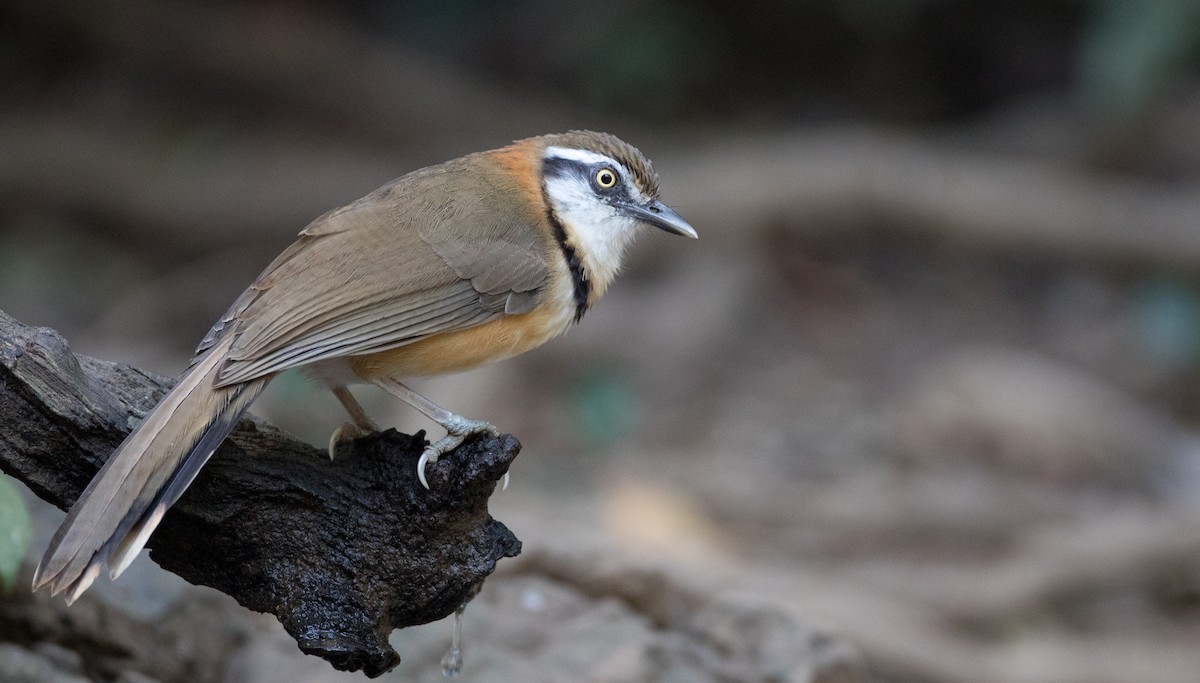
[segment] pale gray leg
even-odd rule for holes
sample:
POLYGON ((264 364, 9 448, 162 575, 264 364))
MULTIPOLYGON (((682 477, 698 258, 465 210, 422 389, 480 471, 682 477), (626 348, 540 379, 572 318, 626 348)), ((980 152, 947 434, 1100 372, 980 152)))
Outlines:
MULTIPOLYGON (((425 488, 429 489, 425 474, 426 466, 437 462, 439 457, 459 446, 466 438, 478 434, 498 435, 498 430, 492 425, 484 421, 471 420, 440 407, 398 381, 390 379, 372 380, 375 384, 394 396, 404 401, 447 430, 447 435, 427 447, 417 463, 418 479, 425 488)), ((505 489, 507 484, 506 474, 505 489)))
POLYGON ((355 439, 379 431, 377 424, 369 418, 364 410, 346 386, 332 387, 331 392, 336 396, 352 420, 344 423, 331 435, 328 447, 328 453, 331 460, 335 457, 336 447, 339 442, 355 439))

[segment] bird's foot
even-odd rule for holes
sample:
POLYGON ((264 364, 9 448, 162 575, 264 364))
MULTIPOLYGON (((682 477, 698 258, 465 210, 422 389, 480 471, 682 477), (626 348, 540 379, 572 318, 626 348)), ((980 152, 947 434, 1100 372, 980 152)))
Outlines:
POLYGON ((342 443, 355 440, 379 431, 379 427, 372 422, 365 424, 361 424, 351 421, 347 421, 335 430, 331 435, 328 446, 328 453, 330 460, 334 459, 338 445, 342 443))
MULTIPOLYGON (((496 427, 485 421, 471 420, 458 415, 453 415, 441 425, 448 431, 446 436, 431 444, 424 450, 417 463, 417 474, 420 482, 425 489, 430 490, 425 473, 427 466, 436 463, 441 456, 453 450, 463 443, 467 438, 479 434, 486 434, 494 437, 499 433, 496 427)), ((504 488, 507 488, 507 475, 506 473, 504 488)))

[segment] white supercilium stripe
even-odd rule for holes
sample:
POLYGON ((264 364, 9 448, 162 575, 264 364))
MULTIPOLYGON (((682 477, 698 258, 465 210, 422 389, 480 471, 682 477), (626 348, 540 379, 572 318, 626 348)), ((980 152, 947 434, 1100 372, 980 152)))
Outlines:
POLYGON ((605 155, 585 150, 554 146, 546 148, 545 154, 546 158, 555 157, 575 161, 587 164, 608 163, 620 168, 620 165, 613 159, 605 155))

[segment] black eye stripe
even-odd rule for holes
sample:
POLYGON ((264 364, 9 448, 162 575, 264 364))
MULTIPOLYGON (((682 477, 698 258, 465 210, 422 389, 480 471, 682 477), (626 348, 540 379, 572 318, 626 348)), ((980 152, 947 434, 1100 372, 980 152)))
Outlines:
POLYGON ((543 177, 551 178, 574 177, 586 182, 595 189, 603 191, 610 195, 618 193, 622 196, 628 195, 624 173, 620 170, 618 165, 611 161, 589 163, 557 156, 548 156, 543 159, 543 177), (614 184, 605 188, 597 183, 597 175, 606 168, 614 175, 614 184))
POLYGON ((543 166, 543 174, 548 177, 561 177, 578 174, 586 167, 579 162, 561 157, 552 156, 544 159, 543 166))

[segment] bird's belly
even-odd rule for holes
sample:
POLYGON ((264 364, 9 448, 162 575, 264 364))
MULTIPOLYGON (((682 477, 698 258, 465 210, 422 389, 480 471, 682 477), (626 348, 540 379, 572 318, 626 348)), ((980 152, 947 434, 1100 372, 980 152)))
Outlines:
POLYGON ((350 368, 358 377, 367 380, 382 377, 401 379, 432 376, 460 372, 515 356, 537 347, 566 330, 571 323, 571 312, 561 313, 540 309, 523 315, 507 316, 470 328, 439 334, 390 350, 347 358, 350 368))

